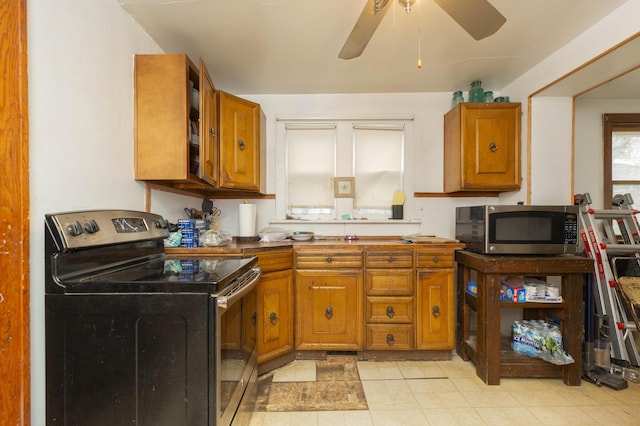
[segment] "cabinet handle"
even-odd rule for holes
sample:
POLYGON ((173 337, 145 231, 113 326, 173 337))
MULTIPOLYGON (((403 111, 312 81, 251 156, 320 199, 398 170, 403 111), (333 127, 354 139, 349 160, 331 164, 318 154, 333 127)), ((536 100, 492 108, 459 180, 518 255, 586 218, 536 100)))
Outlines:
POLYGON ((390 255, 387 259, 388 263, 392 263, 393 261, 393 257, 391 256, 390 255))
POLYGON ((257 323, 257 312, 253 312, 252 316, 251 317, 251 323, 252 325, 256 325, 257 323))
POLYGON ((489 148, 491 152, 496 152, 498 149, 498 147, 496 143, 492 142, 489 144, 489 148))
POLYGON ((325 314, 326 318, 330 320, 333 316, 333 311, 332 307, 327 307, 325 311, 325 314))
POLYGON ((439 261, 439 257, 438 256, 434 256, 433 258, 433 262, 436 263, 440 262, 439 261))
POLYGON ((216 134, 215 129, 216 128, 210 127, 209 129, 209 133, 213 135, 215 135, 216 134))
POLYGON ((327 257, 326 262, 328 263, 332 263, 333 260, 332 257, 327 257))
POLYGON ((438 318, 440 315, 440 310, 439 306, 435 305, 437 306, 433 306, 432 311, 432 315, 436 318, 438 318))
POLYGON ((246 146, 244 141, 242 140, 238 140, 238 145, 240 150, 244 150, 246 146))
POLYGON ((271 312, 269 316, 269 320, 272 325, 277 325, 279 318, 278 318, 276 313, 275 312, 271 312))
POLYGON ((395 342, 394 335, 390 333, 386 336, 387 345, 388 344, 389 346, 393 346, 395 342))
POLYGON ((394 310, 392 306, 387 306, 386 311, 386 313, 389 318, 393 318, 395 314, 394 310))

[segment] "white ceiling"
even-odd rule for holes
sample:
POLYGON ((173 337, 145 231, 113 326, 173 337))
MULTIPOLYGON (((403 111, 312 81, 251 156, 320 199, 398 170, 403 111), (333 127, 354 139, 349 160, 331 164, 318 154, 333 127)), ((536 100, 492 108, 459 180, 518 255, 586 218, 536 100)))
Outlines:
POLYGON ((349 60, 338 59, 338 54, 364 7, 365 0, 117 0, 167 53, 186 53, 195 61, 202 56, 217 88, 239 94, 427 92, 449 92, 468 89, 471 81, 481 79, 485 90, 499 90, 628 0, 489 0, 508 20, 496 34, 477 42, 431 0, 418 0, 409 15, 394 1, 361 57, 349 60), (423 67, 417 68, 419 37, 423 67))

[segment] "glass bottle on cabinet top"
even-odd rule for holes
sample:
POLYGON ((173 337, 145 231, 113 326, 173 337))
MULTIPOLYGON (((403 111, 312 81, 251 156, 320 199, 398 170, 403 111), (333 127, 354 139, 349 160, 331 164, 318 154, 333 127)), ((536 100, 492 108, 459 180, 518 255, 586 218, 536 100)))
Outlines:
POLYGON ((469 92, 469 102, 483 102, 484 100, 484 90, 482 87, 481 81, 477 80, 471 83, 471 88, 469 92))
POLYGON ((452 102, 451 106, 452 108, 456 106, 459 103, 464 102, 464 99, 462 91, 455 91, 453 94, 452 102))

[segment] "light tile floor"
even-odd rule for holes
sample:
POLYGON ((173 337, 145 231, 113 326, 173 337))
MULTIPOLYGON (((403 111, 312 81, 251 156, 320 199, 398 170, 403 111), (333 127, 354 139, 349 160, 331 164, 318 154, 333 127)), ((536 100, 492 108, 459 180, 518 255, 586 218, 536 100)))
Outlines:
MULTIPOLYGON (((565 386, 561 379, 515 379, 503 378, 499 386, 488 386, 477 377, 472 363, 463 361, 454 354, 452 361, 358 362, 358 368, 369 409, 354 411, 280 412, 254 412, 250 426, 271 425, 311 426, 320 425, 343 426, 480 425, 597 425, 617 426, 640 425, 640 384, 629 383, 628 389, 617 391, 583 381, 581 387, 565 386)), ((274 372, 273 381, 302 381, 315 380, 315 361, 296 361, 274 372)))

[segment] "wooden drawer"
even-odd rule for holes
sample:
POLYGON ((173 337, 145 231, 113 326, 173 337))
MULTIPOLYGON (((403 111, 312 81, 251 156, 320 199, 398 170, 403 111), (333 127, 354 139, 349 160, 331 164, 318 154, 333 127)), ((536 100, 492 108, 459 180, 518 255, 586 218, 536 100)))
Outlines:
POLYGON ((293 249, 288 249, 286 250, 271 250, 252 253, 246 253, 252 255, 256 255, 258 258, 258 264, 262 269, 263 273, 291 269, 293 266, 293 249))
POLYGON ((366 253, 366 268, 413 268, 413 250, 390 251, 386 250, 373 251, 367 250, 366 253))
POLYGON ((432 248, 434 249, 421 249, 416 251, 416 267, 421 268, 451 268, 454 264, 454 250, 452 249, 432 248))
POLYGON ((398 269, 396 270, 367 270, 365 274, 366 290, 366 295, 397 296, 401 295, 406 296, 410 296, 414 294, 414 269, 398 269))
POLYGON ((348 249, 333 249, 331 250, 296 250, 295 255, 295 267, 298 269, 322 269, 347 268, 363 268, 363 259, 362 252, 358 250, 348 249))
POLYGON ((368 324, 366 327, 366 350, 414 350, 414 326, 409 324, 368 324))
POLYGON ((366 297, 366 321, 372 323, 413 323, 414 318, 413 297, 366 297))

